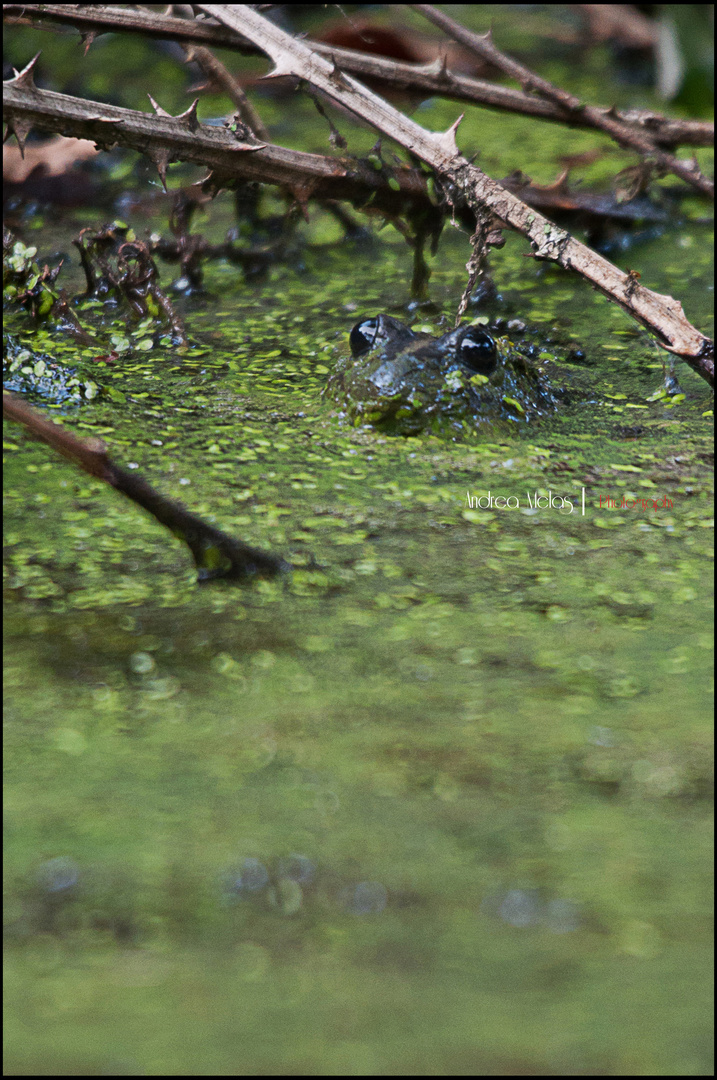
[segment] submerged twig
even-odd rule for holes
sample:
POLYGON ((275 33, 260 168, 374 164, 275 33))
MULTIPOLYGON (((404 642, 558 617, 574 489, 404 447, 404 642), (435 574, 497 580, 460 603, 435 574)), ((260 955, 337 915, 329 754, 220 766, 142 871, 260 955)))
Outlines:
POLYGON ((254 548, 208 524, 179 503, 160 494, 138 474, 124 469, 109 458, 104 444, 98 439, 83 440, 47 419, 16 396, 3 392, 3 416, 23 425, 34 435, 88 474, 110 485, 147 511, 189 547, 198 570, 197 581, 204 582, 214 578, 243 579, 274 576, 290 569, 289 564, 281 558, 254 548))

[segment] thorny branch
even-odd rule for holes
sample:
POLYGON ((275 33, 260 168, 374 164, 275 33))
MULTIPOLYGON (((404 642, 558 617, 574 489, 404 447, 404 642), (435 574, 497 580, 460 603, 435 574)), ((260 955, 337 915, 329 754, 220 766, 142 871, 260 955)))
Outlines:
POLYGON ((294 75, 304 79, 410 151, 434 168, 448 188, 462 194, 478 216, 488 209, 503 223, 524 234, 530 241, 534 256, 576 271, 633 317, 654 332, 663 347, 684 359, 695 371, 713 385, 714 375, 714 343, 690 324, 677 300, 642 287, 633 276, 625 273, 529 207, 459 154, 455 136, 461 117, 443 134, 427 131, 317 53, 305 42, 292 37, 246 5, 195 5, 228 26, 250 38, 273 60, 274 67, 267 77, 294 75))
MULTIPOLYGON (((213 169, 203 184, 209 193, 238 180, 272 183, 283 187, 302 206, 310 200, 332 201, 335 214, 341 198, 363 212, 383 215, 400 229, 401 216, 436 215, 425 177, 415 169, 384 164, 380 171, 364 159, 303 153, 270 144, 263 138, 261 120, 241 107, 236 80, 223 70, 219 73, 226 93, 234 99, 248 138, 254 133, 259 140, 245 144, 251 153, 239 154, 240 144, 228 120, 223 128, 196 123, 195 114, 173 117, 144 113, 38 89, 32 80, 33 62, 17 77, 4 83, 3 111, 10 132, 15 133, 22 153, 26 134, 32 127, 94 141, 106 149, 118 145, 151 155, 163 181, 169 161, 192 161, 213 169)), ((500 181, 530 206, 548 212, 583 212, 592 219, 663 221, 664 213, 645 199, 619 203, 614 197, 569 188, 563 181, 542 188, 518 173, 500 181)), ((461 196, 452 208, 463 226, 472 231, 474 218, 461 196)), ((216 60, 210 67, 216 73, 216 60)), ((210 52, 200 46, 202 54, 210 52)))
MULTIPOLYGON (((575 127, 595 127, 594 120, 582 111, 568 115, 563 107, 529 93, 451 71, 439 61, 425 64, 408 63, 332 45, 312 42, 312 47, 320 54, 334 61, 343 71, 380 81, 393 89, 418 92, 530 116, 575 127)), ((11 25, 35 25, 45 23, 73 26, 81 33, 87 48, 99 34, 107 32, 138 32, 149 36, 252 53, 259 51, 247 38, 213 20, 199 21, 173 17, 146 10, 98 5, 61 5, 3 4, 4 20, 11 25)), ((709 121, 667 118, 650 110, 621 110, 595 106, 597 114, 609 114, 626 126, 647 133, 654 143, 665 148, 680 145, 709 146, 714 144, 714 126, 709 121)), ((257 135, 265 137, 250 124, 257 135)))
MULTIPOLYGON (((249 38, 276 63, 270 76, 289 74, 306 79, 434 167, 442 181, 448 198, 463 220, 467 203, 480 221, 489 213, 529 238, 536 258, 555 260, 566 268, 575 269, 657 335, 663 346, 681 357, 707 381, 713 382, 712 343, 689 324, 678 301, 650 291, 547 220, 459 155, 454 137, 460 119, 445 134, 429 133, 321 56, 318 47, 291 38, 246 5, 207 5, 203 10, 226 26, 171 18, 172 32, 179 23, 186 39, 216 40, 209 35, 223 35, 236 46, 249 38)), ((427 195, 424 177, 410 168, 386 170, 383 177, 364 162, 299 153, 251 139, 243 142, 220 129, 198 124, 195 102, 182 116, 172 118, 156 105, 157 117, 38 90, 32 82, 32 64, 4 86, 4 108, 10 129, 22 145, 31 126, 92 139, 106 149, 117 143, 138 149, 154 161, 163 180, 168 162, 184 159, 208 165, 212 172, 205 182, 216 189, 237 178, 280 184, 291 190, 301 205, 309 198, 341 198, 391 217, 407 213, 407 206, 426 207, 427 195)), ((146 13, 97 7, 90 15, 105 18, 108 27, 116 17, 128 29, 141 29, 131 21, 146 13)), ((90 10, 46 5, 36 11, 72 12, 83 18, 90 10)), ((481 231, 488 245, 497 243, 496 229, 481 231)), ((452 83, 455 78, 443 69, 433 76, 452 83)), ((475 252, 472 267, 480 266, 485 252, 475 252)), ((158 36, 167 36, 166 22, 152 31, 158 36)), ((5 10, 26 11, 32 6, 7 5, 5 10)), ((332 58, 347 51, 327 47, 332 58)), ((570 124, 581 118, 579 111, 569 117, 570 124)), ((374 64, 376 58, 355 54, 374 64)), ((564 116, 565 108, 549 105, 564 116)), ((88 42, 96 31, 87 30, 88 42)))
POLYGON ((163 182, 168 164, 181 160, 203 165, 213 171, 212 181, 216 187, 237 179, 283 185, 291 189, 301 203, 310 198, 345 199, 361 206, 371 200, 371 209, 390 215, 400 213, 409 198, 424 206, 429 206, 425 178, 412 169, 402 168, 384 177, 366 162, 289 150, 274 144, 239 140, 226 129, 198 123, 195 102, 183 115, 172 117, 155 105, 157 115, 86 100, 37 88, 33 80, 34 58, 17 76, 3 83, 3 113, 9 129, 16 137, 21 148, 30 129, 53 131, 69 137, 90 139, 106 150, 120 144, 144 154, 154 162, 163 182))
POLYGON ((578 98, 553 85, 523 65, 506 56, 492 42, 490 33, 479 35, 461 26, 443 12, 430 5, 410 5, 433 23, 443 29, 456 40, 518 81, 526 91, 534 91, 563 110, 565 118, 580 115, 586 118, 590 125, 607 133, 621 145, 635 150, 665 170, 678 176, 701 193, 714 199, 714 183, 702 174, 696 165, 681 160, 659 148, 646 132, 637 131, 616 117, 583 102, 578 98))

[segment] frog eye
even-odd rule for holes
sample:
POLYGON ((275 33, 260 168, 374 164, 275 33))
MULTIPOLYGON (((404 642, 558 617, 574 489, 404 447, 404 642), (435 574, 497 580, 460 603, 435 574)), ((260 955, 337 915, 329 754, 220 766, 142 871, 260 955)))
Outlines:
POLYGON ((497 366, 498 360, 496 344, 491 335, 478 326, 468 328, 456 347, 456 358, 468 368, 480 374, 487 375, 491 374, 497 366))
POLYGON ((373 318, 364 319, 357 323, 351 330, 349 340, 351 351, 354 358, 358 358, 362 356, 373 348, 377 341, 379 326, 379 317, 371 317, 373 318))

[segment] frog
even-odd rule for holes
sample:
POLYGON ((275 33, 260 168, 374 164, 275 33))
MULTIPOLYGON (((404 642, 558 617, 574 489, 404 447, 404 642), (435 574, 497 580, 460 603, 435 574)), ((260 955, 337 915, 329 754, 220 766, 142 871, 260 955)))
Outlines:
POLYGON ((410 436, 426 431, 444 435, 470 434, 532 421, 556 408, 556 395, 549 383, 544 368, 532 362, 509 338, 497 336, 479 322, 457 327, 439 337, 413 329, 393 316, 383 314, 362 318, 349 332, 350 357, 340 360, 327 383, 325 395, 344 406, 342 414, 356 427, 368 424, 387 433, 410 436))

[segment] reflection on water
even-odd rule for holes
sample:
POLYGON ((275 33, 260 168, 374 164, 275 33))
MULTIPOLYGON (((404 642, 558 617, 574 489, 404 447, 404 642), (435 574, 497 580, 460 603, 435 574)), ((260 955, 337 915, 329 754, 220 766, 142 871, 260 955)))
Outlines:
POLYGON ((555 933, 568 933, 578 930, 581 922, 579 906, 575 901, 559 898, 545 899, 539 889, 513 889, 487 895, 481 905, 481 911, 499 919, 511 926, 521 928, 543 926, 555 933))
MULTIPOLYGON (((599 300, 585 318, 585 294, 527 261, 508 239, 501 287, 521 314, 570 337, 591 333, 589 377, 602 393, 566 405, 551 428, 488 445, 426 439, 390 441, 339 425, 319 397, 357 310, 386 310, 386 295, 403 290, 406 252, 390 247, 350 259, 350 288, 339 254, 247 291, 220 269, 188 321, 210 345, 199 357, 145 354, 116 380, 132 403, 122 408, 103 395, 82 405, 83 434, 99 434, 176 496, 250 542, 289 554, 296 569, 287 583, 199 590, 181 547, 108 492, 13 433, 6 466, 5 927, 10 1073, 114 1074, 703 1075, 711 1072, 710 937, 711 895, 711 488, 702 391, 686 373, 687 401, 670 409, 645 400, 663 376, 650 347, 599 300), (559 489, 670 490, 675 508, 632 520, 619 513, 568 520, 544 513, 464 516, 465 490, 519 493, 559 489), (645 439, 622 436, 628 407, 638 409, 645 439)), ((655 281, 669 262, 697 280, 699 238, 688 252, 670 237, 650 248, 655 281)), ((454 249, 455 270, 436 269, 437 292, 448 314, 461 290, 465 251, 454 249)))

